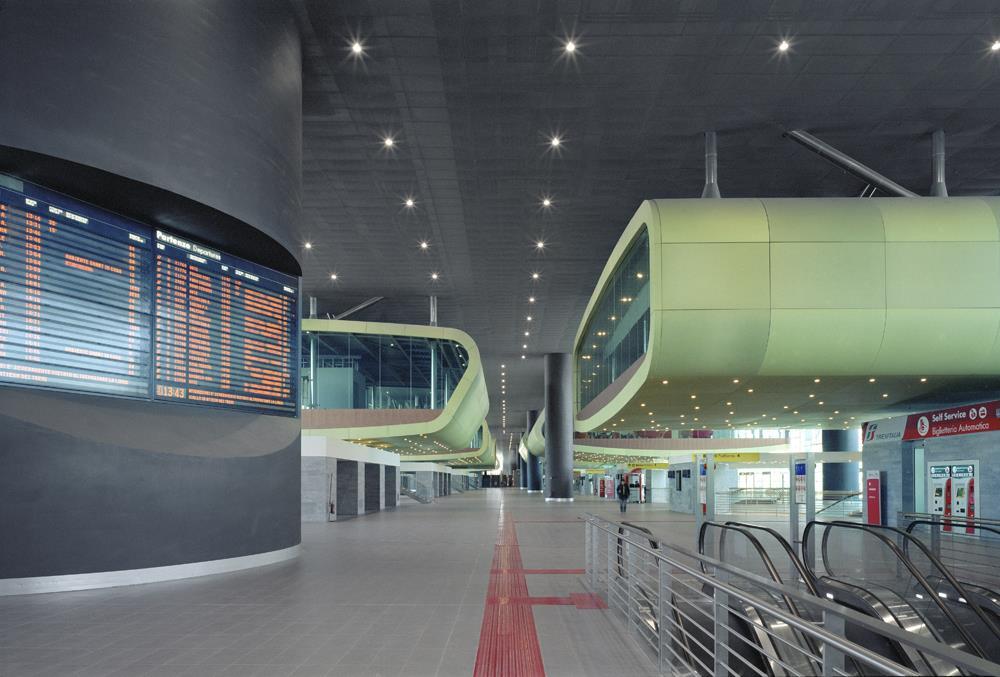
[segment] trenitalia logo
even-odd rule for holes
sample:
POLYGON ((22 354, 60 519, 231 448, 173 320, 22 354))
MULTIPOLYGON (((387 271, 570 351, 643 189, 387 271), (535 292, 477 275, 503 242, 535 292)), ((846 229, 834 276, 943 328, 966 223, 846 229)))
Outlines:
POLYGON ((1000 400, 966 405, 940 410, 924 412, 904 417, 898 417, 867 423, 863 428, 863 439, 866 444, 887 441, 902 441, 987 432, 1000 431, 1000 400))

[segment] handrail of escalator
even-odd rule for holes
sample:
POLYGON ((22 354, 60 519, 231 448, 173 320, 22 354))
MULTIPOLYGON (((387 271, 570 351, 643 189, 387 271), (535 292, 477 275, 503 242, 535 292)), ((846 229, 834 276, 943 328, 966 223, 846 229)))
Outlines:
POLYGON ((770 527, 734 521, 727 521, 725 525, 731 525, 747 529, 754 529, 762 531, 774 537, 789 558, 809 592, 815 595, 819 595, 818 590, 813 579, 805 569, 805 567, 788 542, 780 533, 770 527))
POLYGON ((822 507, 820 510, 816 511, 815 515, 819 515, 825 511, 838 505, 849 499, 856 498, 862 495, 862 492, 858 491, 859 492, 854 492, 841 497, 829 505, 822 507))
MULTIPOLYGON (((1000 630, 995 623, 982 609, 975 600, 974 596, 968 594, 964 587, 922 541, 911 534, 896 527, 885 525, 863 525, 871 529, 882 529, 903 537, 904 541, 903 551, 905 556, 912 561, 909 556, 908 544, 912 541, 920 551, 941 574, 948 584, 966 600, 965 605, 972 609, 976 615, 991 631, 996 638, 1000 641, 1000 630)), ((835 521, 836 524, 846 524, 846 522, 835 521)))
MULTIPOLYGON (((705 541, 704 537, 708 527, 712 526, 722 530, 719 543, 719 552, 717 557, 720 561, 725 561, 723 557, 725 537, 728 531, 735 531, 745 537, 754 548, 762 561, 768 574, 775 583, 783 584, 782 578, 777 568, 761 543, 754 535, 743 529, 715 522, 707 521, 702 524, 699 535, 699 555, 706 556, 704 549, 705 541)), ((790 610, 797 615, 801 615, 794 601, 789 596, 782 594, 783 599, 790 610)), ((702 563, 702 569, 704 573, 708 573, 702 563)))
POLYGON ((947 524, 963 526, 971 526, 976 529, 993 533, 1000 536, 1000 528, 992 524, 988 524, 976 518, 960 517, 949 517, 938 520, 918 519, 910 522, 905 530, 907 534, 912 534, 914 527, 920 525, 927 525, 941 527, 947 524))
MULTIPOLYGON (((912 562, 893 541, 879 532, 864 528, 869 525, 838 521, 832 522, 824 522, 813 520, 808 523, 803 533, 803 545, 811 543, 809 537, 814 526, 818 525, 827 527, 823 534, 821 550, 824 566, 829 576, 836 579, 837 575, 830 567, 828 553, 828 542, 831 526, 853 529, 872 535, 886 546, 897 558, 900 563, 905 567, 943 614, 953 625, 971 651, 980 658, 988 659, 981 646, 969 634, 965 627, 961 624, 952 611, 939 597, 937 593, 926 579, 914 566, 912 562)), ((814 571, 809 566, 807 557, 805 565, 815 579, 817 578, 814 571)))
POLYGON ((655 538, 654 534, 648 528, 640 526, 630 522, 622 521, 619 527, 619 535, 624 533, 622 527, 627 527, 633 530, 639 531, 647 535, 648 540, 650 544, 651 549, 655 550, 659 550, 659 540, 655 538))

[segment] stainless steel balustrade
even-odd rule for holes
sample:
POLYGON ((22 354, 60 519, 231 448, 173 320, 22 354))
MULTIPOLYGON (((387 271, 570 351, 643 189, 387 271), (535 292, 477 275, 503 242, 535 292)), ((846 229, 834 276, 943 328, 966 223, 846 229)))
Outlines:
POLYGON ((1000 665, 982 659, 878 621, 827 600, 737 569, 729 564, 655 539, 633 528, 589 514, 585 516, 586 584, 623 619, 629 635, 647 652, 662 674, 704 675, 714 677, 758 675, 762 677, 801 674, 802 665, 822 676, 867 674, 890 675, 918 675, 914 670, 844 638, 847 623, 931 656, 952 667, 956 674, 1000 675, 1000 665), (777 604, 774 599, 793 599, 802 617, 777 604), (822 619, 815 623, 804 618, 822 619))

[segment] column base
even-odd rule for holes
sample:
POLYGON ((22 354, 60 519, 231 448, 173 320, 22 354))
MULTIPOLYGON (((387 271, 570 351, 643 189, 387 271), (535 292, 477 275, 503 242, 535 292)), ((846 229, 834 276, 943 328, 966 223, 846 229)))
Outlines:
POLYGON ((572 502, 575 500, 572 497, 568 498, 546 497, 545 500, 547 502, 572 502))

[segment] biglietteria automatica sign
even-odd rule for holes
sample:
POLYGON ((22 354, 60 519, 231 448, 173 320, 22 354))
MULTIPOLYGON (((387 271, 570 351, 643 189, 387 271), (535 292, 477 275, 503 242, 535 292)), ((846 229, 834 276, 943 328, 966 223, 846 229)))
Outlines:
POLYGON ((863 427, 863 439, 866 444, 885 441, 902 441, 987 432, 1000 430, 1000 401, 990 401, 909 415, 865 423, 863 427))

